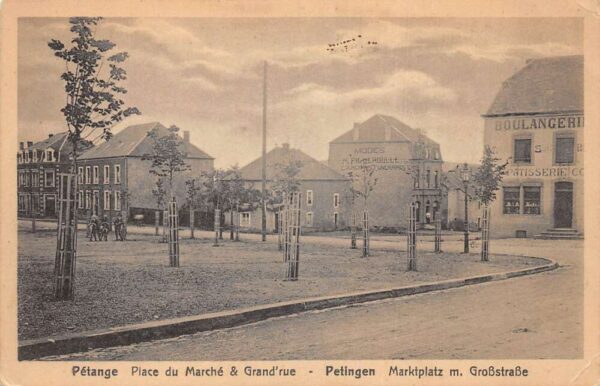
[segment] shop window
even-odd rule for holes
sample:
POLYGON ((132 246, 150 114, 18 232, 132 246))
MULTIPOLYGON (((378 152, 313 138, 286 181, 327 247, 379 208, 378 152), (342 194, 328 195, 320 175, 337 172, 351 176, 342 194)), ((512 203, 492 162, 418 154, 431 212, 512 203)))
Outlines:
POLYGON ((520 187, 503 187, 503 214, 520 214, 520 187))
POLYGON ((307 190, 307 196, 306 202, 307 206, 312 206, 313 204, 313 191, 311 190, 307 190))
POLYGON ((313 225, 313 213, 311 212, 307 212, 306 215, 306 221, 305 225, 309 227, 312 227, 313 225))
POLYGON ((555 155, 555 162, 559 164, 570 164, 574 162, 574 149, 575 139, 572 137, 560 137, 556 138, 555 155))
POLYGON ((338 208, 339 206, 339 193, 334 193, 333 198, 333 204, 334 208, 338 208))
POLYGON ((531 163, 531 139, 515 139, 514 144, 514 163, 531 163))
POLYGON ((249 227, 251 223, 251 213, 249 212, 244 212, 240 213, 240 226, 247 227, 249 227))
POLYGON ((541 193, 541 187, 524 187, 524 214, 540 215, 541 193))
POLYGON ((105 184, 109 184, 110 182, 110 166, 108 165, 104 165, 103 172, 103 183, 105 184))

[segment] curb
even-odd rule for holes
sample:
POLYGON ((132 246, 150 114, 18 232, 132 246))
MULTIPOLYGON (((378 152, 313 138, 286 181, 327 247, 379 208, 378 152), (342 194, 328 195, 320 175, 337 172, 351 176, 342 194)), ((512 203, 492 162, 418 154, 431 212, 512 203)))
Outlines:
POLYGON ((558 263, 549 259, 535 257, 549 262, 548 264, 520 270, 417 285, 372 291, 304 299, 207 314, 133 324, 119 327, 90 331, 84 333, 63 335, 56 337, 21 341, 18 348, 18 360, 31 360, 47 356, 62 355, 94 349, 128 345, 147 341, 170 338, 200 332, 235 327, 276 317, 308 311, 324 309, 385 299, 412 295, 455 288, 488 282, 497 281, 554 270, 559 267, 558 263))

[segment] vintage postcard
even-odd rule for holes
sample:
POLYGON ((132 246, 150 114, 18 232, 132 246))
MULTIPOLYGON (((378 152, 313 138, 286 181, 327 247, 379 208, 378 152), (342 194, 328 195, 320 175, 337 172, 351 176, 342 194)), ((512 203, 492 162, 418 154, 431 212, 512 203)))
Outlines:
POLYGON ((600 382, 598 223, 600 111, 600 5, 597 1, 396 3, 392 2, 150 1, 70 2, 25 0, 2 3, 1 131, 2 140, 0 381, 0 385, 153 384, 488 385, 594 385, 600 382))

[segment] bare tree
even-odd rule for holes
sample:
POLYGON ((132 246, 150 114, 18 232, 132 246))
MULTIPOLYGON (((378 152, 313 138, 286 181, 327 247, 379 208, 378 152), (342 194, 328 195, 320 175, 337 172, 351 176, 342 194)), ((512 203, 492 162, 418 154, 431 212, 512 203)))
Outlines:
POLYGON ((369 233, 368 210, 369 198, 374 190, 378 182, 377 173, 377 167, 374 165, 358 165, 349 170, 346 174, 352 183, 351 189, 352 197, 355 199, 362 200, 363 216, 363 257, 367 257, 370 253, 369 242, 369 233))

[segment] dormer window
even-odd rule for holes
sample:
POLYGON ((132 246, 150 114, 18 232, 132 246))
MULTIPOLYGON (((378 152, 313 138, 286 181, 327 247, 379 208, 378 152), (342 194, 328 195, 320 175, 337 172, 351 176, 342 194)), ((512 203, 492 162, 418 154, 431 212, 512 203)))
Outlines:
POLYGON ((21 164, 22 162, 22 155, 23 154, 19 153, 17 155, 17 160, 18 164, 21 164))
POLYGON ((37 152, 38 154, 37 150, 33 150, 33 162, 37 162, 38 161, 37 152))
POLYGON ((25 157, 25 163, 29 163, 29 151, 27 151, 24 153, 25 157))
POLYGON ((52 154, 54 153, 53 149, 47 149, 46 152, 46 161, 49 162, 53 162, 54 155, 52 154))

